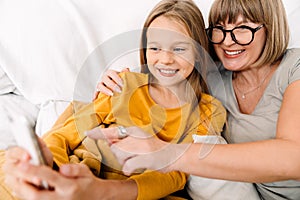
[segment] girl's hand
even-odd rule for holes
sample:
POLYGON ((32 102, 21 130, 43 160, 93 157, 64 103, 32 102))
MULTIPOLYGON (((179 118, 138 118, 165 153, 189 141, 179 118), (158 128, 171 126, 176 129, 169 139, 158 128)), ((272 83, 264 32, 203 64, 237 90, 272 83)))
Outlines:
MULTIPOLYGON (((97 85, 93 100, 95 100, 99 94, 100 92, 105 94, 109 96, 113 96, 113 92, 121 92, 123 84, 122 80, 118 74, 119 72, 110 69, 106 71, 101 80, 97 85)), ((125 68, 120 72, 124 72, 129 71, 129 68, 125 68)))

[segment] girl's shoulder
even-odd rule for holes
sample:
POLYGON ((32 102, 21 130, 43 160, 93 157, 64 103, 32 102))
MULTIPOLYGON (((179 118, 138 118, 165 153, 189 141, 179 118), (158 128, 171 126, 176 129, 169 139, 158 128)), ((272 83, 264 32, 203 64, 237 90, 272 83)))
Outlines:
POLYGON ((120 72, 119 74, 123 81, 123 89, 129 88, 133 88, 140 87, 144 85, 148 84, 148 74, 141 73, 135 72, 120 72))
POLYGON ((224 112, 225 112, 225 109, 221 102, 222 101, 220 101, 216 98, 208 94, 204 93, 202 93, 201 96, 201 100, 199 105, 201 108, 205 108, 208 109, 212 111, 218 110, 224 112))

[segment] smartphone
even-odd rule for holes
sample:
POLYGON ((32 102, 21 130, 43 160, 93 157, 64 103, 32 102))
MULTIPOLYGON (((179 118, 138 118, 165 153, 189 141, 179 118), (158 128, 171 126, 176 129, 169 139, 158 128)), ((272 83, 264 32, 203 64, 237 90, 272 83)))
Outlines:
MULTIPOLYGON (((40 144, 38 140, 38 137, 27 119, 23 116, 19 115, 20 116, 11 116, 9 117, 10 125, 13 135, 18 146, 22 147, 28 151, 31 157, 31 158, 30 162, 35 165, 47 165, 46 160, 43 154, 40 144)), ((41 181, 41 185, 37 186, 40 188, 45 189, 49 189, 48 185, 45 181, 41 181)))

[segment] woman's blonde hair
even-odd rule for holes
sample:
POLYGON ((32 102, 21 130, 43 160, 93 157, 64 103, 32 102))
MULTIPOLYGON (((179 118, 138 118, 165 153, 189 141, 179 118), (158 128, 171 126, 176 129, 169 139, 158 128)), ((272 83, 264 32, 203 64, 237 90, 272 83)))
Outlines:
MULTIPOLYGON (((254 23, 260 23, 265 25, 266 31, 266 40, 265 45, 260 57, 255 64, 257 66, 276 62, 282 57, 286 50, 288 46, 289 38, 289 31, 287 19, 285 9, 283 4, 281 0, 215 0, 210 10, 209 19, 209 26, 212 27, 221 22, 223 23, 227 22, 230 23, 234 23, 239 15, 241 15, 247 20, 254 23)), ((218 60, 213 49, 213 44, 209 47, 211 51, 215 60, 218 60)))
POLYGON ((200 101, 202 92, 208 93, 208 89, 205 81, 203 77, 204 77, 206 73, 205 68, 205 53, 208 49, 208 41, 205 32, 205 25, 202 14, 196 4, 191 0, 163 0, 155 6, 148 16, 144 24, 143 29, 141 40, 140 56, 141 68, 142 68, 141 72, 145 73, 149 73, 146 54, 147 48, 147 30, 150 25, 157 17, 162 16, 169 18, 174 19, 178 21, 185 26, 190 36, 194 40, 195 48, 196 48, 195 53, 196 61, 194 64, 194 69, 190 75, 187 80, 193 90, 198 102, 200 101))

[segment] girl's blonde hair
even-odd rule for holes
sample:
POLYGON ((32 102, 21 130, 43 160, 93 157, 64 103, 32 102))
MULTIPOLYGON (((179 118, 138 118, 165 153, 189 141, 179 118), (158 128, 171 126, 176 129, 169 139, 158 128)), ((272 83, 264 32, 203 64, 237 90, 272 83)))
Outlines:
MULTIPOLYGON (((265 25, 266 31, 266 39, 265 46, 261 54, 260 58, 256 61, 255 65, 260 66, 266 64, 273 63, 277 61, 282 57, 286 50, 288 46, 289 38, 289 31, 287 19, 285 9, 283 4, 281 0, 215 0, 210 10, 209 19, 209 26, 212 27, 221 22, 223 23, 227 22, 230 23, 234 23, 237 19, 239 15, 243 15, 244 19, 254 23, 260 23, 265 25)), ((211 44, 210 49, 212 52, 214 60, 218 60, 213 49, 213 45, 211 44)))
POLYGON ((191 86, 196 97, 198 103, 201 99, 201 93, 203 92, 208 93, 208 89, 205 81, 203 77, 204 77, 206 73, 205 66, 205 53, 208 49, 208 42, 207 38, 205 34, 205 25, 202 14, 196 4, 191 0, 163 0, 155 6, 148 16, 144 24, 143 29, 141 40, 140 56, 140 60, 142 67, 141 72, 145 73, 149 73, 149 70, 147 66, 147 59, 146 55, 147 47, 147 30, 150 25, 157 17, 162 16, 176 20, 183 24, 186 28, 190 36, 194 41, 195 47, 195 53, 196 61, 193 66, 195 66, 193 71, 187 79, 188 82, 191 86))

